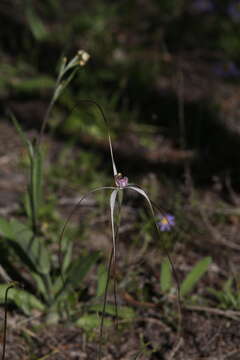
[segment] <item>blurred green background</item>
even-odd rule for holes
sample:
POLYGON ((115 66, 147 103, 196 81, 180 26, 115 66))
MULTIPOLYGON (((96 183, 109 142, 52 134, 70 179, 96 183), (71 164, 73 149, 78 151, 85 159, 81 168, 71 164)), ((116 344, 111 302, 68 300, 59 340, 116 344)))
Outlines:
POLYGON ((89 63, 79 71, 73 83, 61 97, 51 117, 49 127, 52 133, 68 141, 79 141, 86 145, 104 152, 105 130, 102 120, 86 105, 78 103, 80 99, 89 98, 98 101, 104 108, 117 139, 116 147, 121 165, 136 174, 143 171, 142 164, 136 161, 136 154, 145 161, 145 168, 159 173, 163 171, 168 175, 182 179, 183 163, 189 163, 197 184, 212 184, 212 177, 224 178, 230 173, 236 186, 239 178, 238 162, 239 138, 238 114, 239 60, 240 51, 239 38, 240 9, 238 1, 183 0, 149 1, 140 0, 126 1, 65 1, 50 0, 42 2, 30 0, 20 1, 2 0, 0 6, 1 32, 0 36, 1 48, 0 86, 1 112, 3 119, 6 109, 11 109, 26 128, 39 128, 51 94, 61 56, 71 58, 80 48, 92 55, 89 63))

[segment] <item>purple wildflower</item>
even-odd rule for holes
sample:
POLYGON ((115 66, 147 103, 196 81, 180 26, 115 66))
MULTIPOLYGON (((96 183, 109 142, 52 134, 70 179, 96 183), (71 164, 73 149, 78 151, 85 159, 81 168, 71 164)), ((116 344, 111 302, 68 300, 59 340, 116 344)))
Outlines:
POLYGON ((224 78, 228 78, 239 77, 240 75, 240 71, 239 69, 234 62, 230 61, 225 63, 220 63, 216 64, 213 68, 214 73, 218 76, 224 78))
POLYGON ((193 0, 192 4, 191 5, 191 10, 193 10, 195 12, 199 13, 208 12, 212 12, 210 11, 214 10, 214 6, 212 2, 213 1, 207 0, 193 0))
POLYGON ((240 22, 240 1, 236 0, 238 1, 234 0, 236 1, 232 1, 229 5, 227 10, 228 14, 230 17, 232 21, 236 22, 240 22))
POLYGON ((128 186, 128 179, 125 175, 124 178, 121 173, 120 173, 116 175, 115 178, 115 182, 117 187, 123 188, 127 186, 128 186))
POLYGON ((175 224, 175 217, 173 215, 169 214, 165 214, 165 215, 160 216, 160 222, 159 220, 158 225, 160 229, 160 231, 164 232, 165 231, 170 231, 173 226, 174 228, 175 224))

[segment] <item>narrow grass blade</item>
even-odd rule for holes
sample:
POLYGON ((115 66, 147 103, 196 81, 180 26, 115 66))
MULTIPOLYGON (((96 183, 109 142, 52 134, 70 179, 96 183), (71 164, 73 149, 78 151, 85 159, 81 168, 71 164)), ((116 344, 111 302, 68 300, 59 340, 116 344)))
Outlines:
POLYGON ((99 297, 103 295, 106 287, 107 279, 107 272, 104 265, 102 264, 100 264, 98 268, 98 273, 97 290, 97 294, 96 292, 97 297, 99 297))
POLYGON ((15 236, 12 226, 11 227, 10 221, 5 220, 4 218, 0 218, 0 234, 5 237, 9 239, 14 240, 15 236))
POLYGON ((180 287, 180 290, 181 296, 185 296, 189 294, 200 279, 208 269, 208 268, 212 261, 211 257, 205 257, 197 263, 186 277, 182 283, 180 287))
POLYGON ((164 258, 161 265, 160 283, 160 287, 163 293, 165 293, 171 289, 172 285, 172 280, 171 265, 168 259, 169 258, 164 258))
MULTIPOLYGON (((95 315, 97 314, 86 314, 82 316, 75 322, 75 325, 85 330, 87 333, 92 334, 92 331, 98 327, 99 325, 99 318, 95 315)), ((111 319, 105 319, 105 327, 109 327, 113 324, 112 323, 111 319)))
POLYGON ((90 253, 90 254, 86 256, 82 256, 75 260, 67 275, 68 285, 66 286, 71 285, 75 287, 82 281, 90 269, 96 262, 99 257, 99 252, 90 253))
POLYGON ((22 260, 25 265, 29 267, 30 271, 34 271, 38 273, 44 274, 48 274, 50 270, 50 260, 49 253, 47 249, 44 244, 43 239, 34 236, 32 231, 29 227, 17 220, 13 219, 8 222, 0 217, 0 232, 5 238, 5 240, 10 240, 9 245, 13 248, 15 252, 22 260))
POLYGON ((24 143, 28 149, 31 144, 26 135, 22 129, 19 123, 14 115, 11 111, 8 111, 10 117, 12 122, 21 138, 23 143, 24 143))
POLYGON ((224 294, 227 299, 227 300, 233 307, 233 308, 237 309, 238 305, 237 297, 234 293, 233 288, 234 279, 231 277, 224 283, 223 290, 224 294))
POLYGON ((40 41, 46 38, 48 34, 47 28, 46 28, 44 24, 40 18, 36 13, 32 7, 33 6, 28 6, 26 9, 26 19, 28 23, 30 29, 35 39, 40 41))
POLYGON ((75 68, 67 78, 59 83, 54 92, 53 99, 54 104, 60 96, 64 90, 72 80, 76 74, 78 70, 78 68, 75 68))
POLYGON ((43 181, 42 162, 42 153, 38 145, 34 145, 34 152, 33 156, 31 160, 31 181, 29 189, 29 193, 31 202, 33 227, 36 232, 36 230, 37 225, 38 215, 42 200, 42 185, 43 181))
POLYGON ((30 270, 37 271, 35 272, 47 275, 50 271, 51 264, 50 263, 50 254, 45 245, 43 239, 44 238, 34 237, 33 232, 24 224, 13 218, 10 222, 14 233, 14 238, 10 240, 12 240, 16 245, 14 249, 18 256, 22 257, 24 264, 28 266, 30 270))
MULTIPOLYGON (((119 306, 118 313, 120 318, 127 319, 132 319, 135 317, 135 313, 133 309, 127 306, 119 306)), ((106 314, 114 316, 116 315, 115 312, 115 306, 111 304, 107 305, 106 304, 105 312, 106 314)), ((91 311, 102 312, 102 309, 101 305, 97 304, 89 307, 90 312, 91 311)))

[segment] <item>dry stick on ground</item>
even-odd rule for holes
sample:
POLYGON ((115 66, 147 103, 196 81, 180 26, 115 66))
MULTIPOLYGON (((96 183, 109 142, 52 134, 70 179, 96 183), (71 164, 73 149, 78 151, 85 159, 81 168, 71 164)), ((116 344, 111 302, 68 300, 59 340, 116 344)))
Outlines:
POLYGON ((209 307, 201 306, 190 305, 183 308, 186 310, 193 311, 210 313, 224 317, 228 318, 233 320, 240 321, 240 311, 224 310, 209 307))
POLYGON ((209 347, 220 335, 224 325, 224 322, 221 322, 223 323, 219 325, 214 334, 201 348, 202 350, 206 349, 210 348, 209 347))
POLYGON ((225 355, 220 359, 218 360, 226 360, 232 358, 232 356, 239 354, 240 354, 240 348, 236 350, 234 350, 225 355))
POLYGON ((228 239, 225 239, 219 232, 211 223, 207 216, 205 211, 200 207, 199 206, 199 211, 201 215, 203 221, 210 233, 217 242, 231 249, 240 251, 240 246, 233 242, 228 239))
POLYGON ((240 199, 238 195, 235 192, 232 186, 232 184, 231 179, 229 174, 228 176, 226 176, 225 180, 225 184, 229 193, 231 201, 232 201, 234 205, 239 207, 240 203, 240 199))
POLYGON ((173 360, 176 354, 180 348, 184 345, 184 341, 183 337, 180 337, 178 341, 176 343, 174 347, 171 351, 169 355, 167 356, 167 360, 173 360))
POLYGON ((151 317, 147 316, 149 317, 140 317, 135 319, 136 322, 143 322, 155 324, 160 326, 165 332, 170 333, 172 332, 172 328, 166 324, 160 319, 159 318, 151 317))

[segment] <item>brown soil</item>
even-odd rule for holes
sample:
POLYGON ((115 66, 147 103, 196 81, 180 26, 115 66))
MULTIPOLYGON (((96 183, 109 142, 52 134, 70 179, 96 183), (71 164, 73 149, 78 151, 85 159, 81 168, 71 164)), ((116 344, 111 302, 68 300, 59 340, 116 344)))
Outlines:
MULTIPOLYGON (((236 360, 240 359, 240 314, 235 311, 223 311, 216 307, 216 303, 210 301, 211 306, 186 306, 183 312, 183 325, 182 332, 179 339, 176 330, 176 320, 169 317, 168 310, 171 303, 165 307, 163 302, 156 306, 156 300, 159 296, 157 286, 160 259, 157 255, 159 250, 150 248, 141 260, 141 264, 144 281, 151 281, 152 293, 152 300, 147 304, 142 303, 133 293, 129 297, 124 293, 119 292, 119 301, 135 308, 137 316, 135 320, 131 323, 121 325, 121 330, 105 330, 105 338, 102 350, 102 360, 120 359, 125 360, 137 359, 190 360, 236 360)), ((7 343, 6 360, 54 359, 58 360, 73 359, 83 359, 96 360, 98 349, 98 329, 95 334, 89 337, 80 329, 68 324, 62 324, 51 326, 45 324, 39 317, 27 319, 13 311, 9 316, 7 343)), ((210 286, 217 287, 222 279, 228 275, 230 268, 239 269, 239 246, 236 235, 239 230, 239 222, 236 214, 233 222, 231 213, 224 229, 213 228, 206 221, 205 226, 207 230, 204 235, 196 235, 184 244, 177 244, 174 261, 181 278, 201 256, 212 255, 215 264, 211 268, 207 277, 201 283, 195 291, 199 294, 205 294, 205 287, 210 286), (224 231, 232 236, 229 243, 224 240, 224 236, 218 238, 219 233, 224 234, 224 231)), ((26 184, 26 176, 22 175, 19 165, 19 154, 23 149, 14 129, 3 121, 0 132, 0 159, 1 167, 0 190, 0 210, 1 216, 12 216, 19 205, 19 197, 26 184)), ((127 275, 125 256, 129 251, 129 244, 124 238, 128 239, 128 227, 126 232, 121 235, 123 239, 122 244, 119 249, 119 278, 127 275)), ((209 203, 217 194, 213 192, 203 192, 204 205, 209 203)), ((109 243, 108 232, 104 233, 102 241, 106 248, 109 243)), ((92 239, 87 246, 93 250, 95 245, 92 239)))

